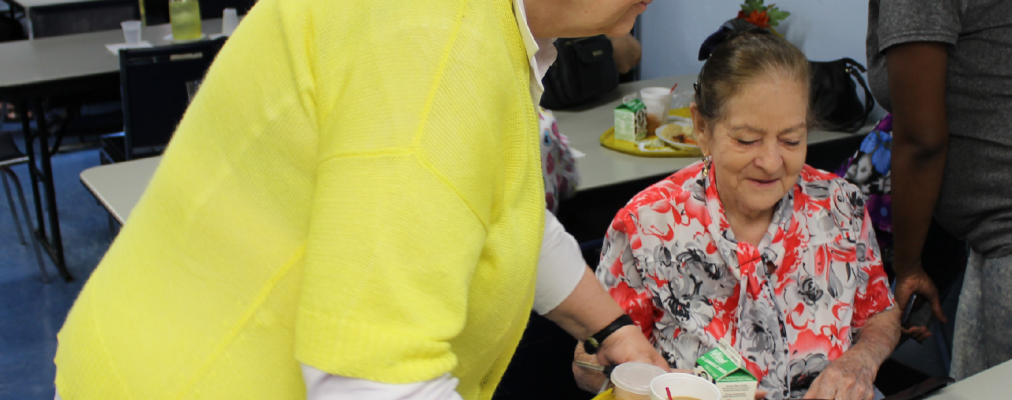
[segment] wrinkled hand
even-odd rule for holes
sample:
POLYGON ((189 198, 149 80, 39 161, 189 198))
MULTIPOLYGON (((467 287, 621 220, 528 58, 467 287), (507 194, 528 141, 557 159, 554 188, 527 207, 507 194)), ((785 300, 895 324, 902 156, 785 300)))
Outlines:
MULTIPOLYGON (((906 269, 916 271, 910 274, 897 277, 896 290, 896 298, 897 306, 900 310, 904 310, 906 305, 913 293, 917 293, 920 297, 918 301, 923 300, 929 303, 933 314, 936 319, 943 323, 948 322, 946 318, 940 304, 938 292, 933 282, 928 275, 924 272, 919 263, 915 266, 912 266, 906 269)), ((902 334, 910 336, 919 342, 922 342, 931 335, 927 327, 902 327, 902 334)))
MULTIPOLYGON (((653 347, 636 326, 626 326, 612 333, 604 342, 595 356, 584 353, 582 341, 578 343, 574 355, 575 360, 580 360, 605 366, 621 364, 627 362, 641 362, 656 365, 667 371, 672 371, 668 364, 653 347)), ((593 393, 597 393, 607 380, 603 373, 577 366, 573 364, 574 377, 579 387, 584 390, 593 393)))
MULTIPOLYGON (((573 373, 578 387, 583 390, 592 393, 597 394, 600 389, 607 380, 607 377, 601 372, 577 366, 574 362, 572 366, 573 373)), ((587 354, 584 350, 582 341, 577 343, 574 356, 574 360, 582 361, 590 363, 596 363, 596 356, 587 354)))
POLYGON ((874 400, 874 380, 877 373, 877 365, 864 357, 859 353, 852 353, 848 352, 833 362, 817 377, 804 397, 806 399, 864 400, 874 400))
POLYGON ((607 337, 597 352, 597 362, 601 365, 616 365, 628 362, 641 362, 656 365, 670 372, 670 366, 644 336, 641 330, 634 325, 629 325, 619 329, 607 337))

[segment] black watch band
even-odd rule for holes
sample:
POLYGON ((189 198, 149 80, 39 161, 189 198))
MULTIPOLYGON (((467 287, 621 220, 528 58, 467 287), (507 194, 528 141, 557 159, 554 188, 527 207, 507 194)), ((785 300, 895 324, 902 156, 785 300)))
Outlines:
POLYGON ((607 326, 600 331, 591 336, 584 341, 584 349, 587 354, 596 354, 601 345, 605 340, 609 336, 620 328, 630 325, 635 325, 631 318, 627 314, 623 314, 607 326))

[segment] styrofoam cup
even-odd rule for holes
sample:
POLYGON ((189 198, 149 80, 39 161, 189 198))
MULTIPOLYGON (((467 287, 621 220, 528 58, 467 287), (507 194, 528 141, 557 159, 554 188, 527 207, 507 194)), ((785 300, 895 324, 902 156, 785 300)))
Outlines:
POLYGON ((650 383, 650 400, 669 400, 666 389, 670 389, 672 398, 687 397, 699 400, 721 400, 721 395, 720 391, 715 384, 705 379, 691 374, 683 373, 669 373, 655 377, 650 383))
POLYGON ((222 34, 226 36, 231 36, 238 24, 239 20, 237 16, 237 10, 234 8, 226 8, 223 10, 222 29, 222 34))
POLYGON ((652 133, 658 127, 667 123, 669 109, 671 105, 672 97, 670 88, 658 87, 649 87, 641 90, 640 95, 641 99, 646 106, 648 117, 648 133, 652 133))
POLYGON ((611 373, 611 381, 614 386, 614 395, 617 400, 645 400, 649 399, 651 380, 658 376, 665 374, 665 370, 654 365, 644 363, 632 362, 619 364, 611 373))
POLYGON ((141 21, 135 20, 129 20, 121 22, 121 26, 123 30, 125 41, 125 43, 129 45, 133 45, 137 44, 141 42, 141 21))

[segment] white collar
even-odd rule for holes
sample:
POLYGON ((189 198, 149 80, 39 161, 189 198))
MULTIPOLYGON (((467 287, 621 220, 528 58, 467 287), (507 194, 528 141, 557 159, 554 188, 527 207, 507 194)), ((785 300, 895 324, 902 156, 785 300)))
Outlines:
POLYGON ((531 70, 531 92, 532 98, 536 106, 539 102, 540 98, 544 91, 542 80, 548 69, 554 62, 557 56, 557 51, 553 43, 556 38, 536 39, 533 35, 527 22, 524 0, 513 0, 513 8, 521 36, 523 40, 529 61, 531 70))

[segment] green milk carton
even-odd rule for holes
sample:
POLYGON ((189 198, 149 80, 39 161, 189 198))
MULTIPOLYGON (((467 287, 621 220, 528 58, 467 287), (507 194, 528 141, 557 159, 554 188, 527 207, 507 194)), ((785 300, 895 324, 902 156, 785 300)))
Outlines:
POLYGON ((729 345, 722 340, 717 347, 698 358, 694 372, 696 375, 714 382, 720 390, 722 400, 753 400, 756 392, 758 383, 757 379, 748 372, 740 355, 729 345))
POLYGON ((634 98, 617 107, 614 112, 615 118, 615 139, 622 140, 633 142, 645 139, 647 134, 646 123, 646 107, 642 101, 634 98))

